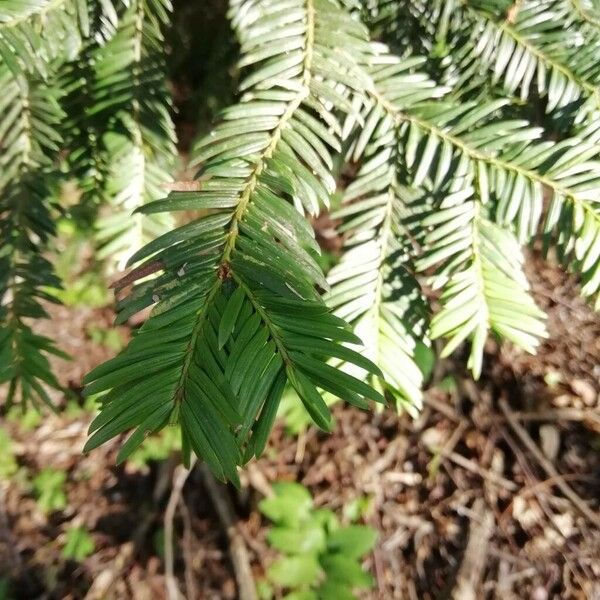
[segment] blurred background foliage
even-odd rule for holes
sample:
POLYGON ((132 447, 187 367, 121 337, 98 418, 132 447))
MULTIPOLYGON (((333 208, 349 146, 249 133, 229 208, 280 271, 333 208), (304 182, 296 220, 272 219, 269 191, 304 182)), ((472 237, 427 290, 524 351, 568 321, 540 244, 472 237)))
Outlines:
POLYGON ((173 28, 167 33, 168 53, 168 68, 176 110, 175 121, 178 132, 180 151, 187 152, 194 137, 205 133, 221 108, 231 103, 237 85, 238 73, 235 65, 239 51, 227 17, 227 0, 205 0, 198 2, 187 0, 174 0, 173 28))

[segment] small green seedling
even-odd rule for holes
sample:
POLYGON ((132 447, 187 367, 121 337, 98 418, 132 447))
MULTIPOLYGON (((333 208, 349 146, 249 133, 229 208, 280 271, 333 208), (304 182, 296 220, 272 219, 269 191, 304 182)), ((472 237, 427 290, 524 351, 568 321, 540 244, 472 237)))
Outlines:
POLYGON ((95 544, 93 539, 87 529, 83 526, 72 526, 67 529, 66 536, 66 541, 62 551, 62 555, 65 559, 80 562, 84 560, 95 551, 95 544))
POLYGON ((374 579, 361 567, 361 559, 372 550, 377 536, 376 531, 370 527, 358 525, 342 526, 337 516, 330 510, 315 508, 309 491, 298 483, 276 483, 274 487, 275 495, 262 501, 259 506, 262 513, 274 523, 267 536, 268 543, 282 554, 267 570, 267 581, 259 586, 261 597, 267 599, 272 597, 274 587, 285 593, 284 600, 343 600, 356 598, 354 590, 372 588, 374 579))
POLYGON ((12 406, 7 415, 7 420, 17 424, 20 429, 25 432, 34 430, 41 423, 43 418, 41 413, 33 407, 27 407, 24 409, 20 406, 12 406))
POLYGON ((4 428, 0 427, 0 479, 7 479, 15 474, 18 469, 18 465, 14 453, 12 440, 8 432, 4 428))
POLYGON ((109 329, 95 325, 89 325, 86 329, 86 333, 91 340, 96 344, 107 349, 111 350, 116 353, 123 349, 124 343, 123 337, 119 331, 114 329, 109 329))
POLYGON ((67 505, 67 499, 65 491, 66 472, 48 468, 39 472, 33 479, 33 485, 37 499, 37 504, 42 512, 47 513, 64 509, 67 505))

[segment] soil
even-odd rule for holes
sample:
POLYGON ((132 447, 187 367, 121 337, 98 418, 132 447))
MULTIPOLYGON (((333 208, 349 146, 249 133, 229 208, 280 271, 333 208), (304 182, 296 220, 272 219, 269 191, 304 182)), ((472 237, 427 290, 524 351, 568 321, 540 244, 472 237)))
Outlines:
MULTIPOLYGON (((372 414, 338 404, 334 409, 337 426, 330 436, 311 429, 297 438, 287 435, 281 423, 275 427, 265 456, 244 470, 242 491, 223 488, 236 509, 237 527, 247 547, 254 576, 260 578, 275 555, 265 542, 266 523, 256 506, 271 482, 283 479, 301 481, 311 489, 317 504, 340 512, 358 498, 370 499, 363 519, 379 531, 378 545, 363 565, 376 577, 376 587, 363 598, 393 599, 490 598, 538 600, 600 598, 600 415, 599 392, 600 320, 577 295, 577 285, 559 269, 534 255, 528 263, 534 295, 549 316, 549 337, 536 356, 523 355, 508 345, 488 344, 484 374, 475 384, 463 370, 461 356, 443 364, 427 393, 424 411, 416 420, 387 411, 372 414)), ((12 437, 18 466, 32 474, 47 466, 67 472, 66 509, 43 515, 31 487, 19 476, 0 482, 0 576, 10 583, 9 599, 166 599, 160 537, 176 458, 142 465, 114 466, 118 443, 110 443, 85 457, 81 453, 91 415, 86 410, 46 415, 36 428, 28 431, 13 420, 2 422, 12 437), (92 537, 97 551, 79 563, 62 558, 66 525, 85 525, 92 537)), ((186 599, 236 599, 237 589, 226 536, 198 469, 189 476, 176 517, 175 575, 186 599)), ((52 318, 44 326, 77 360, 56 365, 63 383, 71 388, 77 401, 84 372, 113 353, 87 337, 90 322, 108 328, 111 311, 52 307, 52 318)))

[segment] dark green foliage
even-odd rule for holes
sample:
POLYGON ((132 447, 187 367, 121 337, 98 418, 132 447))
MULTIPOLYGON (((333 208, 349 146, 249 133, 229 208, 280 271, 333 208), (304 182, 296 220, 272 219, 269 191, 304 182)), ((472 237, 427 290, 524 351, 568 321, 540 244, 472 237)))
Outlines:
POLYGON ((62 355, 51 340, 33 333, 27 319, 43 318, 46 314, 40 301, 56 301, 50 289, 60 286, 49 262, 42 254, 48 240, 54 233, 52 192, 57 180, 56 169, 50 158, 57 150, 61 138, 57 127, 64 115, 59 105, 60 89, 43 84, 39 79, 20 73, 15 75, 7 65, 0 62, 0 85, 3 91, 0 113, 0 236, 2 242, 0 249, 0 383, 9 383, 5 401, 9 405, 16 399, 52 404, 44 386, 59 387, 50 367, 47 357, 48 353, 62 355))
MULTIPOLYGON (((366 31, 346 17, 333 2, 322 1, 323 21, 300 0, 283 16, 277 2, 264 4, 258 13, 246 15, 253 27, 242 37, 243 65, 260 64, 240 84, 247 92, 240 103, 224 111, 224 120, 194 148, 194 161, 200 164, 198 192, 171 193, 172 206, 211 212, 156 239, 130 259, 137 266, 126 283, 145 277, 150 269, 160 272, 155 278, 137 284, 119 306, 122 319, 154 303, 154 312, 122 355, 88 375, 88 393, 110 390, 103 398, 103 411, 93 425, 89 449, 125 430, 138 427, 121 452, 123 459, 139 445, 148 432, 157 431, 173 420, 181 423, 184 454, 193 451, 204 458, 219 477, 237 480, 236 466, 263 451, 286 380, 292 384, 316 424, 327 431, 330 423, 329 411, 317 386, 366 409, 368 399, 384 399, 359 379, 331 367, 325 360, 339 354, 337 342, 361 343, 342 320, 330 313, 314 286, 328 287, 315 258, 318 248, 308 223, 296 209, 315 214, 334 190, 330 147, 339 147, 339 135, 326 126, 338 122, 329 102, 350 108, 344 84, 354 66, 340 61, 331 50, 327 25, 337 18, 340 38, 347 44, 366 38, 366 31), (275 35, 279 43, 265 46, 263 40, 275 35)), ((378 374, 378 368, 349 351, 344 357, 378 374)), ((145 206, 143 213, 169 209, 168 202, 145 206)))

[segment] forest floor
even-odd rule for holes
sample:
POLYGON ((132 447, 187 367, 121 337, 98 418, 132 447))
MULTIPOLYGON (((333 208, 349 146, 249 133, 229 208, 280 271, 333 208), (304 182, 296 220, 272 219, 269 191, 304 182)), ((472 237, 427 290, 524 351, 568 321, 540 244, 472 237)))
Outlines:
MULTIPOLYGON (((336 427, 330 436, 312 429, 293 437, 278 423, 271 437, 266 455, 243 471, 241 492, 223 487, 218 496, 208 494, 201 469, 191 472, 175 511, 175 578, 186 599, 234 599, 238 595, 227 532, 217 516, 215 502, 233 505, 236 530, 247 552, 253 574, 258 580, 275 556, 265 541, 266 523, 256 506, 275 480, 302 481, 312 492, 316 503, 344 515, 359 502, 364 520, 380 532, 376 547, 364 563, 375 577, 376 587, 363 598, 425 600, 437 598, 566 599, 600 599, 600 320, 577 295, 576 285, 558 269, 533 256, 529 269, 535 297, 549 315, 549 337, 536 356, 523 355, 508 346, 489 345, 481 381, 472 383, 459 360, 444 362, 435 374, 420 417, 398 416, 389 410, 374 414, 339 405, 334 408, 336 427)), ((76 360, 60 364, 60 381, 74 391, 65 411, 42 418, 2 418, 1 429, 9 434, 0 448, 0 599, 159 600, 166 597, 164 567, 164 516, 177 459, 153 460, 151 455, 115 468, 116 441, 84 457, 81 453, 91 415, 79 395, 83 373, 115 352, 99 333, 109 329, 113 314, 104 309, 53 307, 46 329, 76 360), (76 562, 63 554, 69 527, 85 528, 96 551, 76 562), (57 485, 37 477, 47 468, 67 474, 57 485)))

